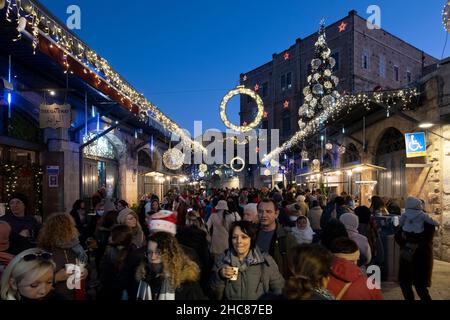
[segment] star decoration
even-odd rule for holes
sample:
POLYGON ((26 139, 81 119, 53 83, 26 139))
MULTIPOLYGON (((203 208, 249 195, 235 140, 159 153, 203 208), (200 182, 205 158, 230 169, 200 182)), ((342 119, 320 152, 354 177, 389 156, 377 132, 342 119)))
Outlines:
POLYGON ((283 104, 283 106, 285 109, 289 108, 289 106, 290 102, 287 100, 285 100, 283 104))
POLYGON ((288 60, 290 57, 290 56, 289 52, 285 52, 283 56, 284 58, 284 60, 288 60))
POLYGON ((345 23, 344 21, 337 27, 339 28, 339 32, 341 33, 345 31, 346 31, 346 29, 348 25, 348 23, 345 23))
POLYGON ((260 87, 257 83, 254 88, 254 91, 258 91, 260 88, 260 87))
POLYGON ((247 75, 244 75, 243 77, 243 81, 247 81, 247 75))

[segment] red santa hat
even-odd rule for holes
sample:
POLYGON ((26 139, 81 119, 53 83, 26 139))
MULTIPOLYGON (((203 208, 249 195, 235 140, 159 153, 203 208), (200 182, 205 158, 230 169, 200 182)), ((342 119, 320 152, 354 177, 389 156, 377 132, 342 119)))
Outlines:
POLYGON ((160 232, 166 232, 175 235, 176 233, 177 214, 175 212, 167 210, 160 210, 160 211, 152 215, 148 226, 151 233, 160 232))

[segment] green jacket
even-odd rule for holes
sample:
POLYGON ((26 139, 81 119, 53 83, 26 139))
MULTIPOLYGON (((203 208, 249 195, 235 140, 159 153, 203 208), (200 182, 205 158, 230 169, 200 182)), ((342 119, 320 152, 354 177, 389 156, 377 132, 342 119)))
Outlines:
POLYGON ((270 248, 269 253, 273 258, 277 264, 280 272, 286 281, 290 276, 288 265, 288 258, 292 247, 296 246, 296 241, 294 237, 289 233, 277 222, 277 228, 273 237, 270 248))

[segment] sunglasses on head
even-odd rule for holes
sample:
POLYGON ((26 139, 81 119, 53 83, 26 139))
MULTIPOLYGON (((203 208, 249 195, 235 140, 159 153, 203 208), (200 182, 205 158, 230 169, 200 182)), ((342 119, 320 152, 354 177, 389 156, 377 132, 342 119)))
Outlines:
POLYGON ((51 253, 45 252, 41 252, 39 253, 33 253, 25 255, 22 259, 25 261, 33 261, 39 259, 44 261, 48 261, 51 260, 53 255, 51 253))

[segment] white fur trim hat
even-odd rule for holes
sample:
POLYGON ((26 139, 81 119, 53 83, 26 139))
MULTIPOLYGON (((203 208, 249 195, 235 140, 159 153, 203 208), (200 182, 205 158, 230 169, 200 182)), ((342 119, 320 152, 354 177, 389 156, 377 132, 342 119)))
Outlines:
POLYGON ((175 235, 176 233, 177 214, 175 212, 167 210, 162 210, 152 215, 149 224, 149 229, 151 233, 160 232, 166 232, 175 235))

